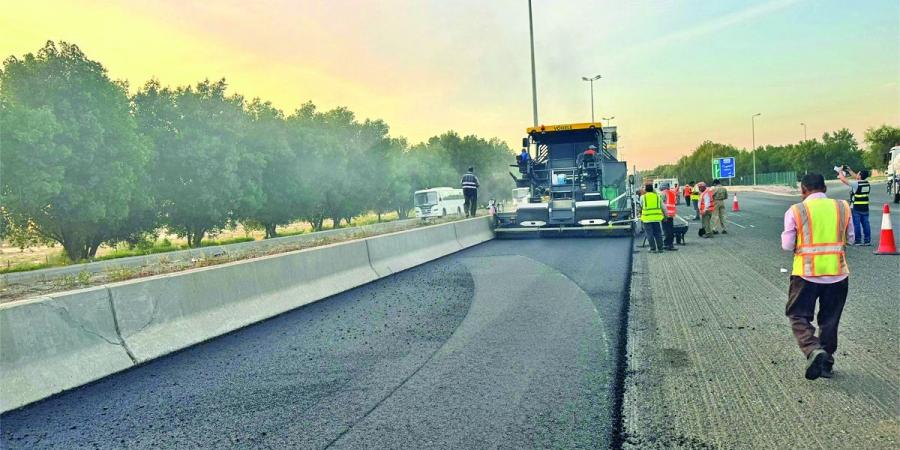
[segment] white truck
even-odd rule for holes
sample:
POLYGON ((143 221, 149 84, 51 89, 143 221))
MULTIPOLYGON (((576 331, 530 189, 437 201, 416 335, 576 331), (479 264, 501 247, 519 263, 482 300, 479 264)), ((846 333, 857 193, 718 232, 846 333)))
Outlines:
POLYGON ((893 146, 886 156, 887 162, 887 168, 886 172, 887 178, 886 184, 888 194, 893 196, 893 203, 900 203, 900 146, 893 146))

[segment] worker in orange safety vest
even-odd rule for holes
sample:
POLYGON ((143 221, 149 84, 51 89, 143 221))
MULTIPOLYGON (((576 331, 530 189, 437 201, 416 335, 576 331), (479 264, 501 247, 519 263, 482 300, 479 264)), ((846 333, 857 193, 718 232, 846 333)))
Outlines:
POLYGON ((712 238, 713 236, 712 218, 715 207, 715 200, 713 196, 713 190, 708 188, 705 183, 701 182, 699 184, 700 195, 698 211, 701 216, 702 223, 702 227, 704 231, 703 238, 712 238))
POLYGON ((662 193, 664 206, 665 206, 664 211, 665 215, 662 221, 662 227, 664 236, 663 249, 669 251, 678 251, 674 246, 674 218, 676 214, 677 191, 677 187, 672 186, 664 189, 662 193))

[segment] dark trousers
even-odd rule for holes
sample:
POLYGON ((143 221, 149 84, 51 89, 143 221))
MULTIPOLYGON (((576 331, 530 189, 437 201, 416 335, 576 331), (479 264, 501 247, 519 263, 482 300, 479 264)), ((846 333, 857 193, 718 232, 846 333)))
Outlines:
POLYGON ((871 231, 869 219, 869 211, 858 211, 854 209, 852 212, 852 216, 855 238, 855 243, 863 242, 867 243, 871 243, 871 231))
POLYGON ((463 189, 464 197, 464 208, 466 217, 473 217, 476 215, 477 201, 477 189, 463 189))
POLYGON ((691 199, 689 195, 685 195, 684 198, 686 206, 691 206, 691 199))
POLYGON ((645 222, 643 226, 647 236, 651 250, 663 250, 663 243, 661 226, 660 222, 645 222))
POLYGON ((791 276, 786 311, 794 335, 802 352, 808 357, 811 352, 820 348, 826 351, 829 355, 829 362, 833 363, 833 355, 837 349, 838 339, 838 326, 848 292, 848 278, 836 283, 828 284, 815 283, 806 280, 799 276, 791 276), (819 310, 816 320, 819 330, 818 338, 815 334, 816 328, 812 325, 817 299, 819 304, 819 310))
POLYGON ((661 223, 664 236, 664 240, 663 241, 664 247, 669 249, 674 247, 674 221, 672 217, 665 217, 661 223))

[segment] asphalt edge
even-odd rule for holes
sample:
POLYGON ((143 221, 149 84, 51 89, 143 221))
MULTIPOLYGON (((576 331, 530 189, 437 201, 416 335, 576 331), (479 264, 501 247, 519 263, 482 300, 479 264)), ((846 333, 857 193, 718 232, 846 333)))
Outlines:
POLYGON ((610 448, 614 450, 622 449, 626 438, 624 403, 625 405, 626 382, 629 367, 628 354, 630 307, 632 299, 633 279, 635 274, 642 275, 636 272, 634 267, 635 255, 638 251, 635 245, 636 238, 631 236, 631 250, 628 255, 627 267, 629 267, 623 291, 622 308, 620 312, 619 337, 616 348, 616 367, 614 376, 613 397, 613 420, 610 441, 610 448))

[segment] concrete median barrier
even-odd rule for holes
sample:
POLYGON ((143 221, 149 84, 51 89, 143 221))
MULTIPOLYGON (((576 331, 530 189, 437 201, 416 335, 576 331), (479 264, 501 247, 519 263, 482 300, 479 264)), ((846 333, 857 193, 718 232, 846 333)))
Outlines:
POLYGON ((367 239, 370 261, 373 268, 380 277, 387 276, 461 250, 462 247, 457 240, 454 222, 372 237, 367 239))
POLYGON ((455 229, 457 240, 463 249, 471 246, 476 245, 494 238, 494 233, 491 224, 491 217, 480 217, 456 222, 452 223, 455 229))
POLYGON ((378 278, 369 263, 365 241, 355 241, 178 273, 109 285, 113 305, 117 313, 121 335, 138 362, 143 362, 206 340, 366 283, 378 278))
POLYGON ((7 411, 218 336, 491 239, 493 235, 488 218, 483 217, 403 231, 364 239, 151 277, 8 303, 0 305, 0 406, 7 411))
POLYGON ((106 287, 97 287, 0 305, 0 411, 8 411, 68 389, 79 386, 131 367, 133 362, 117 333, 115 320, 106 287))

